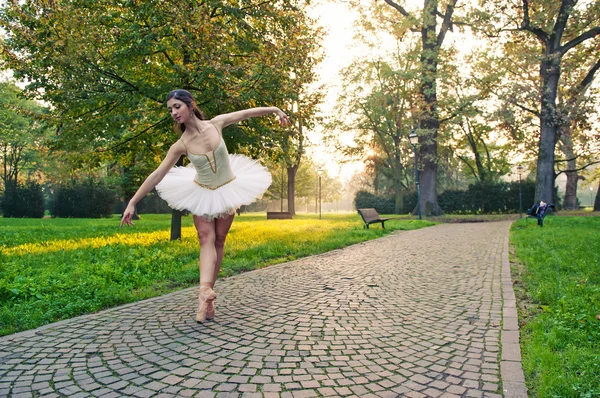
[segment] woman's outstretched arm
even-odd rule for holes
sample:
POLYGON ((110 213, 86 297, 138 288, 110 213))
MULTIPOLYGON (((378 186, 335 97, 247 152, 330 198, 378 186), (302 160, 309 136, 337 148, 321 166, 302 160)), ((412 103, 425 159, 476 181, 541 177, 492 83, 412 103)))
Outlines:
POLYGON ((258 107, 256 108, 251 108, 244 110, 219 115, 210 120, 211 122, 221 129, 235 123, 254 117, 258 117, 274 113, 278 115, 281 125, 284 126, 288 124, 289 120, 286 114, 282 110, 277 107, 258 107))
POLYGON ((172 145, 167 154, 159 166, 149 175, 138 189, 129 202, 127 207, 123 214, 120 226, 133 224, 131 220, 134 214, 136 204, 157 185, 177 162, 181 155, 185 153, 183 145, 178 141, 172 145))

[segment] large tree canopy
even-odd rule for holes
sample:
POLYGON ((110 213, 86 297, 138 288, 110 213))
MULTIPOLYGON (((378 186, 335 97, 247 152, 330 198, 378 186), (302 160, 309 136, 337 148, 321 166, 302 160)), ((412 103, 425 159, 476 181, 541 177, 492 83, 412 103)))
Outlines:
POLYGON ((414 66, 415 76, 410 78, 418 82, 418 103, 412 111, 417 116, 416 124, 419 141, 419 161, 421 168, 421 206, 427 215, 439 215, 442 211, 437 201, 437 183, 439 158, 438 147, 439 136, 442 119, 438 95, 443 74, 442 70, 450 57, 446 38, 455 24, 460 24, 461 16, 455 15, 457 0, 425 0, 421 2, 412 2, 404 0, 381 0, 377 2, 369 2, 349 1, 353 6, 361 12, 361 24, 366 31, 384 31, 394 40, 404 42, 407 47, 418 50, 418 66, 414 66))
MULTIPOLYGON (((211 0, 202 2, 77 0, 69 1, 9 1, 0 14, 1 25, 8 34, 3 44, 4 67, 12 70, 15 77, 28 82, 27 91, 51 105, 57 131, 55 148, 69 148, 82 154, 93 153, 86 161, 99 163, 108 159, 130 168, 141 158, 152 168, 174 138, 163 102, 165 95, 174 88, 189 89, 195 96, 208 117, 250 106, 276 105, 286 109, 293 93, 290 73, 294 68, 296 59, 286 51, 286 44, 300 27, 308 38, 313 30, 301 2, 293 0, 256 1, 211 0)), ((278 144, 281 136, 274 133, 274 125, 261 118, 229 129, 225 138, 232 149, 254 155, 267 152, 278 144), (245 134, 236 134, 241 128, 245 134)))
POLYGON ((503 45, 505 70, 516 75, 517 79, 511 82, 504 81, 502 89, 506 102, 534 115, 538 120, 538 149, 536 169, 536 200, 554 201, 555 163, 555 151, 557 142, 563 139, 563 149, 567 158, 573 156, 571 141, 573 124, 582 118, 581 105, 600 64, 600 55, 598 43, 600 32, 600 3, 574 0, 529 0, 513 1, 495 0, 491 1, 480 1, 480 6, 473 14, 474 24, 483 29, 487 35, 500 36, 501 40, 497 41, 503 45), (534 64, 537 70, 534 75, 531 68, 534 64))

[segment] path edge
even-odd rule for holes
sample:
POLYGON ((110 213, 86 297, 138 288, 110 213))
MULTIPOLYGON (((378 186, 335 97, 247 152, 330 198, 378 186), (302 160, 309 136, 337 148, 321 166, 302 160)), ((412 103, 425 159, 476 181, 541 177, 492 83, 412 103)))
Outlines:
POLYGON ((500 370, 504 396, 512 398, 527 398, 528 396, 521 359, 520 339, 516 298, 514 291, 509 258, 509 247, 510 225, 503 243, 502 256, 502 285, 503 307, 503 324, 501 332, 501 344, 502 348, 500 370))

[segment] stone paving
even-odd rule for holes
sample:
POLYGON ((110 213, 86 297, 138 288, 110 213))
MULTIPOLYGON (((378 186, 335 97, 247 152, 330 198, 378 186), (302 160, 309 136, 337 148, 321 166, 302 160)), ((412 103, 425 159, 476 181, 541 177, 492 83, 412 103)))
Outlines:
MULTIPOLYGON (((19 397, 293 397, 513 397, 502 390, 501 370, 506 364, 500 353, 503 314, 502 283, 503 259, 506 255, 509 222, 466 224, 448 224, 395 234, 339 250, 220 280, 217 284, 217 318, 202 325, 194 322, 197 289, 190 289, 0 338, 0 396, 19 397)), ((520 356, 507 364, 520 368, 520 356)))

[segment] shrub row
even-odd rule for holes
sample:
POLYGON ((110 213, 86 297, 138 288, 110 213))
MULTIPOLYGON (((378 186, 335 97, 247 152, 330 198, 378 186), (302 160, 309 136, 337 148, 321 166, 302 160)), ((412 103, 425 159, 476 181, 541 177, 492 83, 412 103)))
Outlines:
POLYGON ((30 182, 23 186, 17 186, 10 184, 6 187, 5 192, 2 198, 2 205, 1 205, 3 216, 8 218, 12 217, 17 218, 29 217, 27 218, 43 218, 45 209, 44 202, 44 197, 41 185, 34 182, 30 182))
POLYGON ((49 205, 50 212, 53 217, 95 218, 108 217, 112 214, 112 208, 116 200, 116 196, 114 192, 102 183, 90 179, 81 183, 71 183, 73 184, 58 187, 52 196, 49 205))
MULTIPOLYGON (((484 183, 471 184, 467 190, 448 190, 439 195, 438 199, 438 203, 444 212, 448 214, 495 214, 518 213, 520 209, 519 192, 519 181, 512 182, 484 183)), ((535 182, 531 181, 523 181, 521 186, 523 211, 533 205, 535 192, 535 182)))
POLYGON ((395 209, 394 201, 386 197, 378 196, 366 191, 360 191, 356 194, 354 202, 356 209, 365 208, 375 208, 379 213, 386 214, 393 214, 395 209))
MULTIPOLYGON (((109 217, 112 213, 112 208, 117 199, 115 193, 101 182, 88 180, 83 182, 73 183, 58 187, 48 194, 49 198, 48 207, 52 216, 59 217, 92 218, 109 217)), ((17 186, 11 185, 7 187, 2 198, 1 208, 4 217, 16 217, 43 218, 46 209, 45 196, 41 185, 34 182, 30 182, 23 186, 17 186)))
MULTIPOLYGON (((471 184, 467 190, 448 190, 438 195, 438 203, 446 214, 491 214, 516 213, 520 211, 519 192, 519 181, 514 182, 484 183, 471 184)), ((395 211, 395 203, 393 198, 378 196, 365 191, 360 191, 355 195, 355 208, 374 208, 380 213, 392 215, 395 211)), ((523 211, 533 205, 535 189, 535 181, 521 181, 523 211)), ((403 208, 399 213, 410 213, 416 205, 416 193, 412 191, 403 195, 403 208)))

